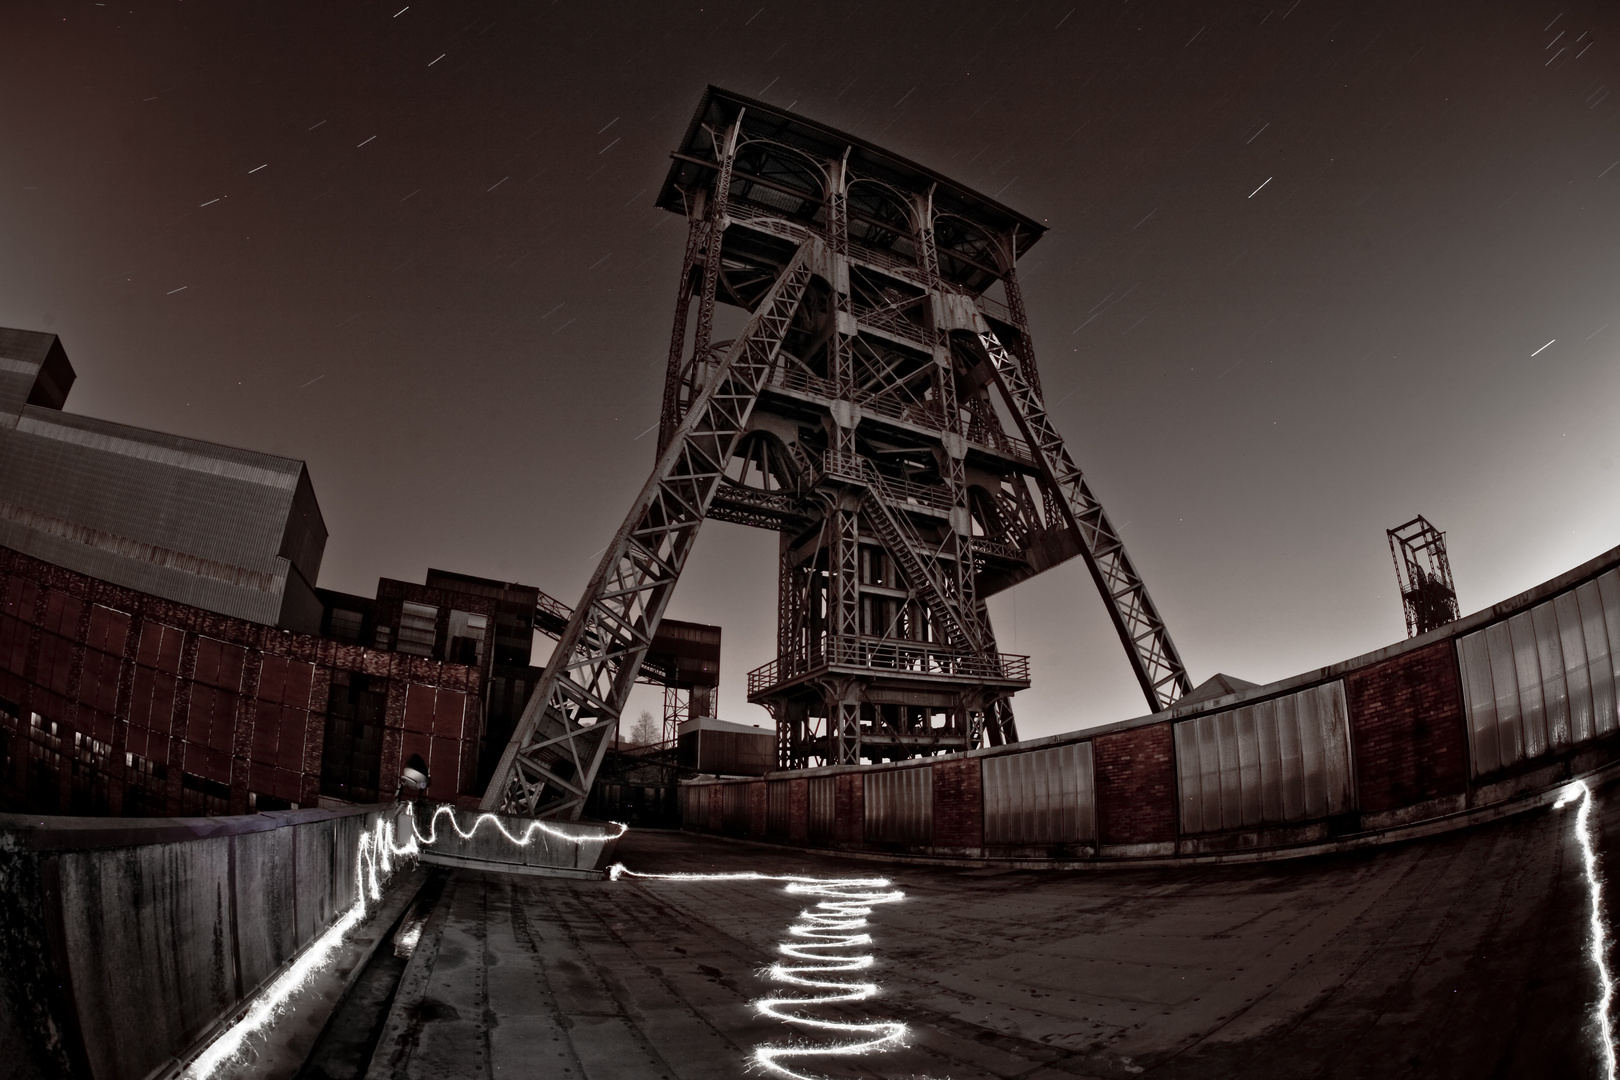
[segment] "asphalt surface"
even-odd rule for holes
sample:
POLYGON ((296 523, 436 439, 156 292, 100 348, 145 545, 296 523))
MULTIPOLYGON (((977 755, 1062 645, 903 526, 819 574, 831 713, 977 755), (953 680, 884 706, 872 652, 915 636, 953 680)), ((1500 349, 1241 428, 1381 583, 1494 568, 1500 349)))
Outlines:
MULTIPOLYGON (((867 922, 871 968, 841 977, 878 983, 877 997, 801 1011, 814 1019, 904 1023, 906 1044, 856 1057, 804 1057, 782 1062, 800 1074, 839 1077, 1203 1078, 1602 1077, 1593 1007, 1600 989, 1588 952, 1589 906, 1573 807, 1377 850, 1264 864, 1097 871, 962 870, 857 861, 663 832, 631 831, 617 857, 637 872, 801 874, 829 878, 885 876, 905 898, 872 906, 867 922)), ((585 882, 456 871, 450 878, 400 979, 366 1075, 380 1078, 499 1077, 684 1080, 761 1075, 749 1060, 760 1045, 833 1045, 854 1038, 761 1015, 751 1003, 788 990, 767 971, 812 897, 786 893, 782 882, 637 879, 585 882)), ((1599 864, 1620 857, 1602 837, 1620 835, 1620 788, 1598 795, 1599 864)))

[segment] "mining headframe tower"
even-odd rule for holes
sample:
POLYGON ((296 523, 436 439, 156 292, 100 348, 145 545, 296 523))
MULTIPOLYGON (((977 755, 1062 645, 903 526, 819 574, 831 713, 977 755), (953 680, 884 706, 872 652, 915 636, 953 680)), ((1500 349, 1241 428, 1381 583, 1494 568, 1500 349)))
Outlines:
POLYGON ((577 817, 702 521, 711 517, 777 531, 780 537, 777 658, 748 675, 748 698, 773 713, 781 768, 903 758, 1015 741, 1011 695, 1029 685, 1028 657, 1000 653, 986 612, 985 598, 1078 555, 1098 586, 1151 711, 1160 711, 1192 689, 1183 664, 1123 544, 1048 418, 1015 265, 1045 226, 922 166, 856 137, 774 106, 709 87, 677 151, 656 204, 689 220, 664 389, 656 465, 573 611, 483 798, 484 808, 535 817, 577 817), (713 340, 717 304, 735 305, 751 316, 735 339, 713 340))

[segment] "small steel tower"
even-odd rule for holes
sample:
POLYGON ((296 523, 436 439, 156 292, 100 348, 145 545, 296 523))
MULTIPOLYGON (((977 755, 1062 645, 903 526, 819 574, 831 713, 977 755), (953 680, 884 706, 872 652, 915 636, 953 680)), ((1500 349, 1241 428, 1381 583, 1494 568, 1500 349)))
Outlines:
POLYGON ((1387 532, 1403 604, 1409 637, 1413 637, 1459 619, 1459 608, 1445 544, 1445 535, 1420 515, 1414 519, 1387 532))
POLYGON ((748 676, 748 695, 776 717, 781 767, 901 758, 1016 740, 1010 697, 1029 684, 1027 657, 1000 654, 985 609, 985 598, 1079 554, 1098 585, 1151 710, 1161 710, 1191 689, 1182 663, 1118 536, 1047 417, 1014 264, 1043 234, 1044 226, 931 170, 802 116, 710 87, 677 151, 656 205, 687 217, 688 232, 671 337, 655 468, 578 604, 485 795, 484 807, 533 816, 576 816, 702 520, 713 517, 776 531, 780 536, 778 656, 748 676), (734 309, 736 333, 716 341, 717 305, 734 309))

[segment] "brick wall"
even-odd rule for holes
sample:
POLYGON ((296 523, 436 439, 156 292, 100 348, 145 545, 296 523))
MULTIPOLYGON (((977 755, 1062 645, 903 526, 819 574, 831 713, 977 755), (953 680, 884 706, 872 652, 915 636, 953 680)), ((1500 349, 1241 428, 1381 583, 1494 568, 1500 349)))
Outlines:
POLYGON ((846 773, 835 776, 835 801, 834 842, 841 844, 860 844, 864 838, 864 776, 858 773, 846 773))
POLYGON ((1467 783, 1468 762, 1459 677, 1452 642, 1443 641, 1345 676, 1345 684, 1361 810, 1376 813, 1465 791, 1467 783))
POLYGON ((1167 722, 1097 737, 1093 742, 1099 839, 1104 844, 1126 844, 1174 841, 1177 837, 1177 805, 1171 729, 1167 722))
POLYGON ((934 844, 941 847, 956 848, 981 848, 983 843, 983 817, 981 772, 979 760, 969 760, 936 762, 932 767, 934 844))
POLYGON ((282 802, 313 807, 319 798, 330 686, 335 672, 363 673, 387 685, 388 706, 378 791, 382 799, 392 797, 407 733, 423 739, 437 797, 452 798, 469 782, 481 727, 480 674, 474 668, 372 650, 236 619, 129 590, 0 547, 0 756, 0 807, 95 814, 242 813, 282 802))

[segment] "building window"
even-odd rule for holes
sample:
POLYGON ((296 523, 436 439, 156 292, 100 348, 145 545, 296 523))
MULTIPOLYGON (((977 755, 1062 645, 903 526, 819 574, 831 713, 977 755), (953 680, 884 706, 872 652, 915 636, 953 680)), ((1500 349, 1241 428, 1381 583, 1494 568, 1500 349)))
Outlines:
POLYGON ((386 683, 357 673, 338 672, 345 681, 335 678, 329 692, 327 725, 322 757, 321 794, 356 802, 374 802, 378 799, 382 734, 386 704, 386 683))
POLYGON ((406 601, 402 605, 396 649, 400 652, 429 657, 433 654, 437 631, 438 607, 406 601))
POLYGON ((376 629, 375 640, 375 646, 378 650, 387 651, 391 649, 391 628, 387 626, 378 626, 376 629))
POLYGON ((488 616, 469 613, 452 609, 449 620, 449 642, 445 659, 449 661, 475 667, 481 665, 488 628, 488 616))
POLYGON ((330 624, 330 636, 335 639, 359 642, 362 630, 363 613, 337 608, 332 610, 330 624))

